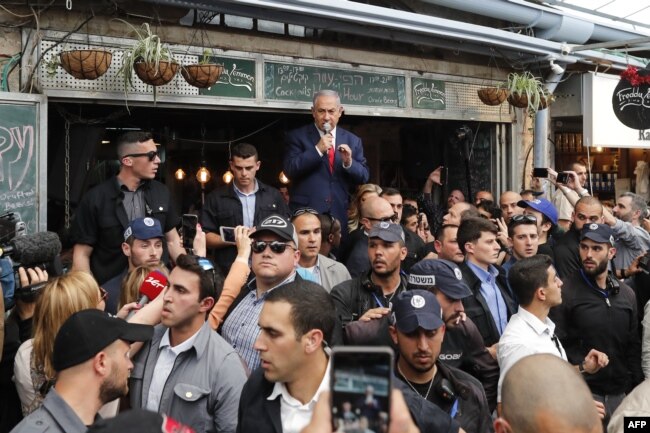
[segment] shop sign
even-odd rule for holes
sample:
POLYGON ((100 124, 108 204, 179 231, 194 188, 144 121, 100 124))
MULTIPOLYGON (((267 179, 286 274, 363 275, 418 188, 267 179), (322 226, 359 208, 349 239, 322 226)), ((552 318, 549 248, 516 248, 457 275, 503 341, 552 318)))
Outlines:
POLYGON ((215 56, 210 58, 210 62, 223 65, 224 69, 218 81, 210 89, 201 89, 199 94, 204 95, 244 98, 256 98, 256 92, 255 61, 246 59, 215 56))
POLYGON ((630 128, 641 130, 650 128, 650 70, 638 70, 633 67, 629 67, 621 76, 620 80, 614 91, 612 98, 612 104, 614 112, 619 121, 630 128))
POLYGON ((412 78, 412 103, 414 108, 423 109, 427 109, 442 110, 446 109, 446 101, 445 82, 440 80, 436 80, 420 78, 412 78))
POLYGON ((264 66, 265 76, 265 98, 271 100, 277 100, 311 102, 316 92, 327 89, 335 90, 339 93, 342 104, 358 105, 382 107, 405 107, 405 77, 401 76, 358 70, 348 70, 282 63, 265 62, 264 66))

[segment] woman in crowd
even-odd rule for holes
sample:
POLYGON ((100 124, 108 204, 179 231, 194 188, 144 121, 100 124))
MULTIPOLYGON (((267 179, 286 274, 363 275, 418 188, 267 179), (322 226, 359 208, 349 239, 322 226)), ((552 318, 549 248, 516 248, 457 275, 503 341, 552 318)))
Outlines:
POLYGON ((372 184, 364 184, 359 186, 348 210, 348 232, 351 232, 358 228, 361 217, 360 214, 361 204, 371 196, 379 196, 383 190, 378 185, 372 184))

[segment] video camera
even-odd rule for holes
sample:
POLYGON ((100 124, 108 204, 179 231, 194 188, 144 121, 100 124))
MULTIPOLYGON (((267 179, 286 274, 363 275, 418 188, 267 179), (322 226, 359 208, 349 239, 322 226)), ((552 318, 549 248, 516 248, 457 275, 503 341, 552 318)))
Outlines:
MULTIPOLYGON (((53 232, 41 232, 30 235, 26 235, 25 223, 20 220, 20 216, 15 213, 8 213, 0 216, 0 258, 10 259, 13 271, 8 273, 4 271, 2 277, 3 283, 15 288, 14 296, 29 302, 40 290, 45 284, 29 285, 25 287, 20 287, 20 280, 18 276, 18 267, 30 268, 38 267, 47 271, 49 276, 62 275, 62 267, 59 256, 62 248, 60 240, 57 234, 53 232)), ((5 291, 9 287, 3 287, 5 291)))

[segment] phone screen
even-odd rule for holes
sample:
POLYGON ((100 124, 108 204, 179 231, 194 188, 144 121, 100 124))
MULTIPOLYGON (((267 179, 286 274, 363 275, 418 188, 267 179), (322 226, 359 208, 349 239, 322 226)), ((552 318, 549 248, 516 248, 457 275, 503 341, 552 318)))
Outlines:
POLYGON ((534 168, 533 169, 533 177, 538 178, 546 178, 548 177, 548 173, 547 168, 540 168, 536 167, 534 168))
POLYGON ((187 249, 193 248, 193 244, 196 234, 196 228, 198 221, 198 216, 191 214, 183 214, 182 217, 182 231, 183 247, 187 249))
POLYGON ((226 227, 222 226, 221 228, 220 226, 220 235, 221 237, 223 242, 234 243, 236 242, 234 228, 232 227, 226 227))
POLYGON ((388 348, 382 348, 345 346, 334 348, 332 356, 331 384, 332 404, 332 418, 334 425, 334 431, 350 433, 369 432, 378 433, 387 431, 389 423, 391 382, 393 373, 393 358, 392 351, 388 348))

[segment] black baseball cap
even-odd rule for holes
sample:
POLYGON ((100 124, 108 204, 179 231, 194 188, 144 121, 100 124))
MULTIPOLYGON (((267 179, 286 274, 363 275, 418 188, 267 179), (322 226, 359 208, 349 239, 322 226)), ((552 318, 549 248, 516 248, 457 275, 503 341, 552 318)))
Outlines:
POLYGON ((56 336, 52 358, 54 369, 58 372, 82 363, 93 357, 102 350, 118 339, 130 342, 138 341, 142 342, 150 340, 153 335, 153 327, 149 325, 132 324, 98 309, 88 309, 74 313, 64 322, 56 336))
POLYGON ((395 326, 399 331, 407 334, 416 330, 420 327, 428 331, 432 331, 441 327, 444 323, 442 319, 442 310, 434 294, 426 290, 419 290, 406 290, 397 295, 396 300, 393 304, 393 318, 395 326))
POLYGON ((408 289, 425 289, 434 286, 451 299, 458 300, 473 295, 463 278, 462 272, 456 264, 450 261, 442 259, 426 259, 417 263, 411 267, 408 282, 408 289))
POLYGON ((254 239, 265 232, 269 232, 275 234, 285 241, 293 241, 297 247, 298 245, 298 239, 293 225, 290 220, 280 215, 275 214, 268 217, 256 226, 256 230, 249 236, 254 239))
POLYGON ((372 226, 372 227, 368 233, 368 238, 379 238, 386 242, 405 242, 405 235, 403 229, 401 225, 396 223, 381 221, 372 226))

